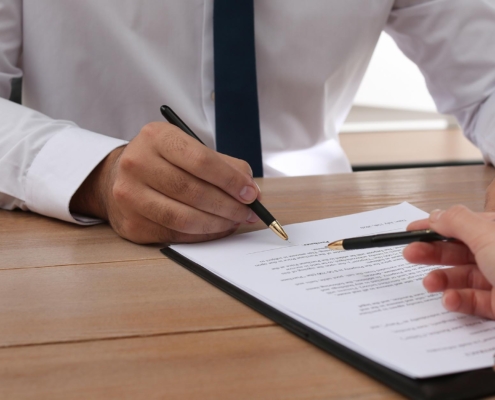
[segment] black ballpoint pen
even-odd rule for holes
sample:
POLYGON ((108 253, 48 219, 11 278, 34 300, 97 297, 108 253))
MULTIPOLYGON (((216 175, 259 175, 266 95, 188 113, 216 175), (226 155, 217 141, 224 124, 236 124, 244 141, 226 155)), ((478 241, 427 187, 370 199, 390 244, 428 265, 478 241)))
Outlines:
MULTIPOLYGON (((253 203, 247 205, 267 226, 281 238, 288 241, 288 236, 280 224, 260 202, 256 199, 253 203)), ((170 107, 163 105, 160 109, 161 113, 169 123, 176 126, 190 136, 194 138, 204 145, 204 144, 170 107)))
POLYGON ((332 250, 350 250, 401 245, 408 244, 414 242, 450 241, 455 240, 456 239, 445 237, 431 230, 427 229, 425 230, 421 230, 401 232, 389 233, 344 239, 330 243, 327 247, 332 250))

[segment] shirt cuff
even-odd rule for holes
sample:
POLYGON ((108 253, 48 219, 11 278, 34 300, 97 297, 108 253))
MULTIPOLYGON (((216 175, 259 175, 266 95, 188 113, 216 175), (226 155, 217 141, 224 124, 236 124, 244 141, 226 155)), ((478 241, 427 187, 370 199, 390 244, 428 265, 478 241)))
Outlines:
POLYGON ((54 136, 44 145, 33 161, 26 176, 26 204, 29 210, 40 214, 70 222, 85 225, 95 224, 102 221, 93 218, 71 214, 69 208, 70 200, 76 191, 86 178, 101 161, 113 150, 128 143, 127 141, 113 138, 79 128, 68 128, 54 136))

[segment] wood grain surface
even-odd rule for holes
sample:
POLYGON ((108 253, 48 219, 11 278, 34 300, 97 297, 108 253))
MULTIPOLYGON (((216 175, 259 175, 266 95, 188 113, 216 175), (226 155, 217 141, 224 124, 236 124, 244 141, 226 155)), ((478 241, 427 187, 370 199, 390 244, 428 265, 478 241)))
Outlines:
POLYGON ((389 389, 308 343, 288 333, 279 327, 253 328, 140 338, 2 349, 1 381, 8 383, 0 385, 0 399, 22 398, 27 399, 205 399, 341 399, 345 398, 362 399, 395 399, 399 397, 389 389))
MULTIPOLYGON (((139 246, 121 239, 105 224, 91 227, 80 227, 28 213, 0 211, 0 399, 35 398, 88 398, 97 399, 120 398, 336 398, 384 399, 401 398, 397 394, 275 325, 270 321, 159 254, 159 245, 139 246)), ((259 180, 265 206, 285 225, 292 223, 344 215, 408 201, 426 211, 463 203, 476 210, 483 210, 485 188, 495 176, 495 169, 483 166, 365 172, 339 175, 259 180)), ((239 232, 266 228, 261 224, 242 227, 239 232)))

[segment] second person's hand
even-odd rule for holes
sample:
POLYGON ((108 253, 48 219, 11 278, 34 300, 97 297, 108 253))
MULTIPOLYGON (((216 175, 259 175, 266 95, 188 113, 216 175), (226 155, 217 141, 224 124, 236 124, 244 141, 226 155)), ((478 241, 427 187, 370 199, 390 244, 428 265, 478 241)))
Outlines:
POLYGON ((433 270, 424 278, 423 283, 428 292, 443 292, 442 301, 446 310, 481 316, 486 318, 495 319, 495 222, 495 213, 475 213, 463 206, 455 206, 446 211, 433 211, 428 220, 416 221, 409 225, 408 229, 432 229, 442 235, 458 239, 458 242, 448 242, 414 243, 407 246, 404 250, 404 256, 409 262, 424 264, 453 266, 450 268, 433 270))
POLYGON ((91 173, 78 190, 71 201, 71 211, 94 216, 107 220, 119 235, 136 243, 171 243, 204 241, 224 237, 234 232, 241 223, 255 223, 259 218, 245 205, 254 201, 259 195, 259 190, 252 177, 250 166, 246 162, 213 151, 187 135, 178 128, 166 122, 154 122, 145 126, 127 146, 115 150, 91 173))

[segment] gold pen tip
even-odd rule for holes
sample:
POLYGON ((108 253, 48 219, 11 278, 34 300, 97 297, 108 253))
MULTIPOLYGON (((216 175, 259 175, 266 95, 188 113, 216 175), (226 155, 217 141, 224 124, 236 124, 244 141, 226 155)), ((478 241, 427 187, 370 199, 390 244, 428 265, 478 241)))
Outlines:
POLYGON ((270 229, 277 234, 280 238, 284 240, 288 240, 288 236, 278 221, 274 220, 269 226, 270 229))
POLYGON ((331 250, 344 250, 343 244, 343 240, 339 240, 328 244, 327 247, 331 250))

